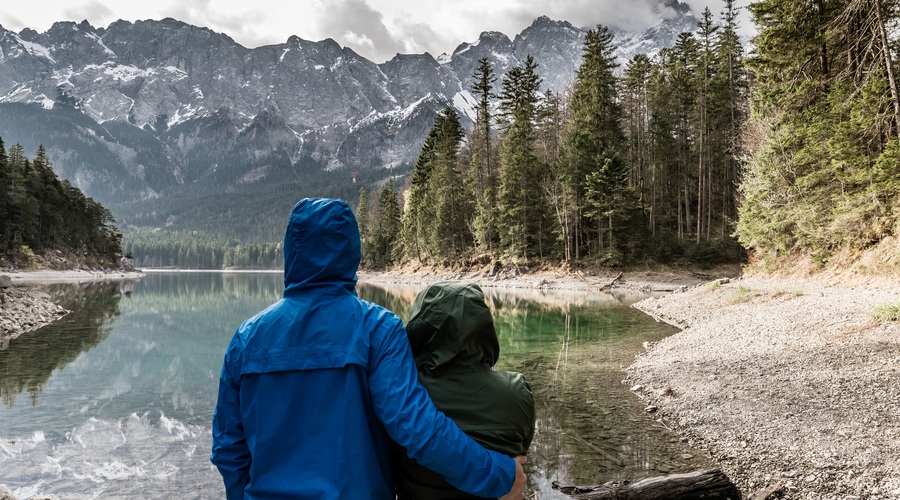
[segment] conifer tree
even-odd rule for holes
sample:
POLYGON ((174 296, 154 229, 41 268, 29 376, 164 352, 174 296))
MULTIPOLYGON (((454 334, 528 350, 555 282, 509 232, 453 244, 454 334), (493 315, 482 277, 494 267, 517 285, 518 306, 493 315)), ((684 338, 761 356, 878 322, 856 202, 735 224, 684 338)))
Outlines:
POLYGON ((748 61, 754 74, 755 89, 748 129, 753 131, 754 142, 746 145, 752 156, 740 187, 744 200, 740 208, 737 230, 739 240, 766 259, 790 253, 804 254, 823 264, 840 251, 857 251, 895 234, 900 156, 900 140, 896 139, 897 94, 890 51, 886 49, 897 42, 896 35, 882 29, 899 20, 896 1, 854 0, 799 2, 767 0, 754 3, 749 7, 760 32, 754 41, 756 55, 748 61))
POLYGON ((618 67, 616 60, 612 34, 607 27, 601 25, 587 33, 583 50, 582 63, 577 72, 575 85, 571 103, 572 118, 569 122, 564 133, 560 162, 565 184, 571 200, 572 240, 564 244, 574 249, 574 256, 577 260, 588 247, 589 240, 595 241, 597 251, 602 247, 602 236, 599 232, 600 222, 596 213, 592 224, 586 224, 587 195, 586 191, 588 176, 602 166, 604 152, 608 150, 621 151, 624 141, 621 125, 622 114, 618 96, 618 82, 613 71, 618 67))
POLYGON ((464 188, 463 179, 458 153, 464 136, 464 132, 456 112, 450 108, 446 108, 435 118, 435 128, 437 132, 435 138, 433 163, 431 175, 433 180, 429 183, 429 199, 434 211, 434 219, 426 223, 429 230, 429 246, 433 255, 446 255, 455 256, 468 248, 472 241, 467 218, 472 212, 472 204, 464 188))
POLYGON ((500 105, 501 115, 507 126, 501 150, 501 168, 498 198, 500 240, 504 249, 513 257, 528 259, 540 255, 547 241, 543 218, 547 212, 541 187, 543 171, 537 159, 535 148, 536 135, 534 125, 538 113, 540 78, 536 73, 537 62, 529 55, 523 65, 512 68, 504 78, 500 105))
POLYGON ((356 217, 358 222, 361 246, 361 262, 363 266, 369 266, 369 211, 367 195, 364 187, 360 187, 359 194, 356 217))
POLYGON ((428 222, 434 218, 432 207, 429 203, 429 192, 430 180, 435 154, 435 145, 439 131, 438 127, 433 127, 429 132, 418 156, 411 175, 408 200, 403 215, 401 234, 401 242, 405 258, 422 261, 427 255, 428 222))
POLYGON ((493 86, 496 81, 494 71, 487 58, 481 58, 478 63, 474 76, 475 81, 472 88, 473 95, 477 98, 476 117, 471 136, 471 152, 472 156, 471 167, 475 198, 475 212, 474 223, 476 245, 480 248, 491 252, 494 248, 496 236, 496 227, 495 214, 497 206, 497 171, 494 160, 496 155, 494 151, 492 121, 490 106, 493 97, 494 99, 493 86))
POLYGON ((391 178, 379 195, 376 213, 376 223, 372 235, 372 249, 371 253, 372 265, 377 268, 383 268, 394 264, 400 259, 400 232, 401 216, 398 201, 391 178))

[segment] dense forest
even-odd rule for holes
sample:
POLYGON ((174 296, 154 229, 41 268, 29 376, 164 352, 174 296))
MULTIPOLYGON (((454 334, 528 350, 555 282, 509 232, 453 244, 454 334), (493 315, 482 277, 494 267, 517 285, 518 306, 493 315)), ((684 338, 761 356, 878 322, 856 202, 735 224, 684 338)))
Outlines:
POLYGON ((479 98, 475 127, 466 133, 451 108, 438 116, 411 175, 403 214, 399 217, 392 184, 379 194, 360 193, 359 217, 365 230, 364 262, 375 267, 413 260, 436 263, 487 258, 522 264, 538 262, 616 266, 645 261, 713 263, 738 259, 746 251, 767 266, 789 256, 802 258, 816 266, 847 265, 873 249, 880 267, 900 268, 896 241, 900 228, 900 102, 895 55, 900 48, 900 2, 893 0, 756 1, 749 8, 759 31, 746 55, 739 38, 734 1, 728 0, 718 21, 706 9, 695 33, 682 33, 672 47, 651 58, 639 54, 619 69, 610 32, 601 25, 587 35, 581 66, 571 90, 560 94, 542 92, 535 70, 539 62, 529 59, 498 82, 486 60, 481 63, 472 92, 479 98))
POLYGON ((741 260, 743 252, 735 238, 742 130, 748 111, 748 77, 733 1, 728 1, 718 22, 707 8, 695 33, 681 33, 675 45, 656 56, 637 55, 622 68, 617 64, 612 33, 603 25, 587 32, 581 65, 571 88, 560 94, 542 90, 537 61, 530 57, 498 81, 486 58, 479 63, 472 92, 478 102, 474 127, 466 132, 454 110, 448 108, 438 116, 420 152, 401 204, 391 183, 371 198, 361 190, 358 213, 364 240, 364 263, 375 268, 406 261, 437 263, 496 258, 520 264, 562 262, 568 265, 619 266, 650 260, 664 263, 685 258, 696 262, 713 263, 741 260))
MULTIPOLYGON (((760 31, 755 41, 755 56, 748 62, 754 76, 753 111, 744 131, 748 161, 741 190, 741 203, 737 233, 741 242, 766 261, 793 254, 805 255, 821 266, 843 260, 851 262, 864 251, 895 241, 900 229, 900 100, 898 89, 896 56, 900 39, 900 2, 893 0, 818 0, 807 2, 768 0, 753 3, 749 8, 760 31)), ((900 258, 894 242, 891 260, 900 269, 900 258)))
POLYGON ((41 259, 46 265, 65 267, 85 265, 108 267, 119 267, 122 236, 110 211, 91 198, 87 197, 67 180, 59 180, 41 145, 33 159, 28 159, 21 145, 15 144, 7 151, 0 138, 0 265, 13 265, 33 268, 41 259))

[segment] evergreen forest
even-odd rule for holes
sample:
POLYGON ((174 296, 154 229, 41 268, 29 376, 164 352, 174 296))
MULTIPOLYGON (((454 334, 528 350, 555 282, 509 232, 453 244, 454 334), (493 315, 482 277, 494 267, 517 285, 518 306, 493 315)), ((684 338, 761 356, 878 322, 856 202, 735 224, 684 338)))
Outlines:
POLYGON ((379 194, 360 193, 358 214, 364 231, 364 263, 376 267, 410 261, 435 264, 495 258, 518 264, 547 263, 611 267, 647 262, 689 261, 705 265, 751 258, 768 266, 788 257, 798 257, 819 267, 852 264, 869 250, 892 269, 900 268, 896 240, 900 227, 900 93, 898 89, 896 55, 900 47, 900 2, 883 0, 758 0, 748 7, 758 30, 748 53, 741 44, 735 1, 727 0, 719 18, 704 10, 695 33, 681 33, 674 45, 652 58, 639 54, 620 67, 613 56, 615 47, 610 31, 602 25, 587 33, 582 63, 571 89, 562 93, 542 92, 537 62, 530 58, 498 82, 488 61, 482 59, 472 91, 479 101, 474 128, 464 131, 455 112, 448 108, 437 118, 413 169, 401 216, 392 185, 379 194))
POLYGON ((522 265, 563 262, 566 266, 617 267, 648 261, 663 262, 686 260, 707 264, 741 261, 745 255, 735 236, 741 175, 742 129, 748 115, 749 79, 745 54, 739 38, 735 3, 729 0, 720 19, 705 9, 696 34, 683 32, 674 45, 652 58, 640 53, 620 68, 611 31, 601 24, 587 33, 580 67, 571 88, 558 94, 542 88, 538 62, 530 57, 499 80, 486 58, 480 61, 471 91, 477 101, 474 127, 465 131, 455 110, 447 108, 436 119, 411 173, 403 204, 396 200, 392 184, 371 197, 360 191, 358 215, 363 231, 365 265, 377 267, 409 261, 433 264, 497 259, 522 265))
POLYGON ((110 210, 88 197, 67 180, 59 180, 42 146, 38 147, 36 155, 32 160, 27 157, 22 146, 16 143, 7 150, 0 138, 0 264, 33 267, 41 260, 51 267, 65 268, 83 265, 118 268, 121 251, 122 235, 110 210))

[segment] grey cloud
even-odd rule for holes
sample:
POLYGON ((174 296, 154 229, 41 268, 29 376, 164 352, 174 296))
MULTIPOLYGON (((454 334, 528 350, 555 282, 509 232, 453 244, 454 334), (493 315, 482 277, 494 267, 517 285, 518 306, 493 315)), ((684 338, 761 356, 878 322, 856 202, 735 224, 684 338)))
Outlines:
POLYGON ((327 8, 315 9, 317 13, 323 13, 317 18, 318 30, 323 33, 329 33, 340 43, 351 48, 361 55, 373 61, 380 62, 388 59, 398 52, 405 52, 406 43, 401 41, 403 37, 393 35, 384 22, 384 16, 373 8, 364 0, 341 0, 334 2, 328 2, 327 8))
POLYGON ((93 24, 98 25, 104 25, 116 19, 113 11, 103 3, 94 0, 78 6, 69 8, 63 11, 64 16, 69 20, 76 21, 87 20, 93 24))
POLYGON ((216 31, 224 33, 251 47, 282 42, 277 36, 265 30, 266 15, 260 11, 254 10, 229 14, 232 9, 218 8, 209 0, 197 0, 189 4, 185 2, 177 2, 171 7, 163 11, 163 15, 194 25, 207 27, 216 31))
POLYGON ((18 18, 8 13, 4 13, 0 12, 0 25, 7 29, 15 31, 19 31, 27 26, 25 23, 18 18))

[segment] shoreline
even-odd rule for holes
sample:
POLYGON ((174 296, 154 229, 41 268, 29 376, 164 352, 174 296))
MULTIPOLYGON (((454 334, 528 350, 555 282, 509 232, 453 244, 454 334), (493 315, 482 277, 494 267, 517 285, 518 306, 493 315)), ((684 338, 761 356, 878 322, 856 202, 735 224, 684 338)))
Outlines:
POLYGON ((677 326, 683 330, 649 347, 626 370, 626 381, 641 400, 658 408, 654 418, 697 449, 707 453, 746 495, 766 488, 781 489, 782 498, 811 500, 852 499, 883 500, 900 498, 900 342, 900 321, 878 321, 871 316, 875 306, 900 303, 900 287, 891 279, 828 281, 825 277, 811 278, 747 276, 718 285, 695 287, 688 292, 647 299, 633 305, 657 319, 677 326))
POLYGON ((70 312, 54 302, 48 294, 36 286, 62 283, 78 283, 101 282, 139 279, 144 273, 137 271, 131 271, 37 270, 19 271, 1 270, 0 275, 0 350, 5 350, 11 341, 23 335, 41 328, 63 318, 70 312))
MULTIPOLYGON (((745 495, 768 488, 780 489, 782 498, 794 500, 900 499, 900 335, 900 321, 874 321, 870 311, 879 304, 900 304, 900 288, 895 279, 824 275, 811 277, 741 275, 733 267, 704 272, 681 269, 586 273, 497 271, 458 272, 422 269, 359 273, 359 282, 417 286, 448 279, 472 281, 487 289, 545 292, 637 292, 652 296, 633 305, 653 318, 680 327, 682 331, 646 347, 624 371, 624 379, 641 402, 657 408, 655 419, 720 467, 745 495)), ((267 272, 247 270, 189 270, 147 269, 129 273, 102 273, 79 271, 38 271, 7 273, 16 285, 135 279, 153 272, 267 272)))
POLYGON ((14 284, 38 284, 75 283, 137 279, 145 275, 143 270, 124 271, 120 270, 113 271, 54 270, 0 270, 0 275, 7 275, 14 284))

